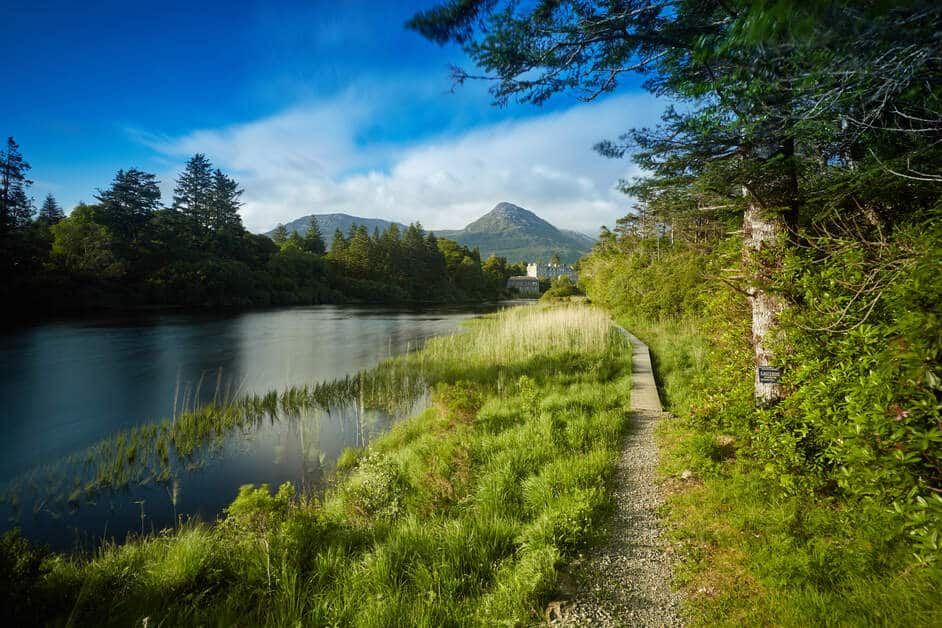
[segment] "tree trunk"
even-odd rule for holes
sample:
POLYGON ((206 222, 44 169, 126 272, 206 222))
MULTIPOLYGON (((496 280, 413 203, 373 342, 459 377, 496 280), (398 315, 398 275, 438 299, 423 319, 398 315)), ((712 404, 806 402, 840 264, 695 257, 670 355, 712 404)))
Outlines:
POLYGON ((774 356, 767 343, 777 326, 779 316, 786 309, 786 302, 782 297, 768 291, 764 285, 776 269, 780 251, 787 238, 787 220, 780 212, 765 210, 751 197, 743 217, 743 256, 745 264, 753 274, 753 280, 748 288, 752 309, 752 342, 754 349, 754 390, 756 405, 769 408, 784 397, 778 378, 780 373, 776 367, 774 356))

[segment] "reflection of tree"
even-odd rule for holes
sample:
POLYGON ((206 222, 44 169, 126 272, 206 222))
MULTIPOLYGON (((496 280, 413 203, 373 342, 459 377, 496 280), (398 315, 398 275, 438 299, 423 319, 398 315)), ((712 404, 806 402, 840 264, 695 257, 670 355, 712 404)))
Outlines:
POLYGON ((301 474, 300 483, 302 492, 306 493, 320 490, 325 484, 324 462, 326 455, 320 446, 321 426, 321 419, 327 414, 321 411, 316 410, 310 413, 299 415, 297 419, 297 429, 301 462, 301 474), (306 422, 312 425, 305 426, 306 422))

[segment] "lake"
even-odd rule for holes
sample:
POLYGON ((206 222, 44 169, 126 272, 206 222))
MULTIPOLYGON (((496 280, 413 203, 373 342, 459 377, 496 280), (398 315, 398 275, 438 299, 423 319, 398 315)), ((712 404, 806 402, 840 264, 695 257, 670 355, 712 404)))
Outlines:
POLYGON ((0 335, 0 476, 7 491, 0 513, 4 517, 3 530, 18 525, 27 537, 60 550, 95 547, 103 538, 123 540, 129 532, 151 531, 171 526, 177 517, 194 515, 211 521, 232 501, 240 485, 266 483, 273 487, 290 480, 304 490, 321 486, 343 448, 363 445, 406 414, 420 409, 425 398, 418 398, 399 414, 348 406, 304 411, 292 416, 274 417, 226 435, 174 470, 171 477, 99 491, 78 499, 65 499, 62 489, 50 490, 48 476, 67 484, 71 476, 61 461, 122 430, 169 417, 210 402, 339 379, 375 365, 386 357, 419 348, 429 337, 454 332, 465 318, 500 307, 492 306, 412 310, 342 306, 316 306, 245 312, 227 316, 166 314, 120 319, 87 320, 45 324, 0 335), (52 467, 39 481, 37 467, 52 467), (9 496, 14 484, 19 494, 9 496))

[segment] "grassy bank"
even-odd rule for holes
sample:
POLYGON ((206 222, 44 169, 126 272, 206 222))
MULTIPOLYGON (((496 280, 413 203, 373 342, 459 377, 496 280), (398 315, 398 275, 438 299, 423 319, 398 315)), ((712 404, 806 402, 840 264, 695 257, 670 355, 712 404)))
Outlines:
POLYGON ((12 537, 5 538, 0 555, 0 572, 7 594, 2 612, 21 622, 130 625, 148 617, 151 624, 200 624, 485 625, 535 622, 556 584, 556 569, 597 535, 609 505, 607 488, 627 418, 630 354, 621 337, 611 333, 606 314, 584 307, 517 308, 475 321, 465 333, 431 340, 423 351, 398 358, 379 367, 417 373, 433 388, 431 408, 400 424, 365 451, 350 450, 341 457, 342 479, 322 501, 296 494, 293 488, 244 487, 221 521, 211 525, 194 522, 158 535, 102 548, 90 557, 47 556, 12 537))
POLYGON ((669 534, 681 558, 676 576, 687 597, 687 616, 692 625, 892 625, 896 626, 939 625, 942 619, 937 603, 942 589, 942 575, 936 566, 918 562, 891 509, 859 508, 838 499, 784 493, 754 452, 749 436, 730 426, 709 425, 704 417, 711 412, 741 413, 749 401, 747 388, 741 408, 734 408, 717 368, 715 348, 706 341, 707 335, 690 322, 630 323, 651 347, 659 377, 675 419, 661 425, 658 436, 662 459, 661 471, 669 485, 669 534), (695 474, 687 481, 679 479, 686 469, 695 474))
MULTIPOLYGON (((605 304, 623 324, 649 345, 663 402, 674 418, 659 427, 662 472, 668 485, 668 531, 678 559, 677 582, 687 597, 686 617, 692 625, 894 625, 942 625, 942 574, 937 514, 938 398, 938 322, 939 284, 934 278, 939 264, 938 230, 930 224, 914 233, 900 231, 882 251, 900 271, 882 293, 866 322, 849 331, 823 332, 806 305, 796 304, 786 321, 791 345, 779 349, 789 397, 773 409, 754 408, 750 311, 747 297, 732 284, 716 281, 739 263, 739 243, 731 237, 709 248, 624 242, 622 250, 596 253, 582 265, 593 301, 605 304)), ((785 287, 811 286, 804 298, 820 308, 822 284, 841 305, 835 317, 854 306, 852 275, 858 267, 814 261, 789 260, 795 275, 785 287)), ((838 254, 860 247, 834 246, 838 254)))

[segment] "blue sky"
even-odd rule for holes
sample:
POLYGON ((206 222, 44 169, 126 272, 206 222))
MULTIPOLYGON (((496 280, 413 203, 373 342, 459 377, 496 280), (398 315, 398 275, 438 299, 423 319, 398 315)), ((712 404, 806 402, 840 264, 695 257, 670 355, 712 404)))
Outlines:
POLYGON ((585 104, 564 95, 539 108, 524 104, 493 108, 484 83, 467 84, 451 94, 448 64, 469 65, 460 49, 432 44, 402 26, 413 13, 435 2, 313 1, 293 3, 61 2, 7 0, 0 5, 0 48, 7 97, 0 99, 0 133, 14 136, 32 167, 36 202, 50 191, 69 209, 80 200, 91 201, 96 188, 107 186, 117 168, 137 167, 158 174, 168 205, 175 175, 190 154, 204 151, 214 163, 239 179, 245 190, 243 216, 248 228, 259 231, 305 214, 337 211, 409 221, 417 219, 432 228, 459 228, 503 199, 528 207, 557 225, 593 233, 627 211, 631 201, 613 189, 618 178, 634 172, 628 162, 607 160, 592 153, 591 144, 633 126, 655 123, 662 106, 632 84, 595 103, 585 104))

